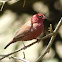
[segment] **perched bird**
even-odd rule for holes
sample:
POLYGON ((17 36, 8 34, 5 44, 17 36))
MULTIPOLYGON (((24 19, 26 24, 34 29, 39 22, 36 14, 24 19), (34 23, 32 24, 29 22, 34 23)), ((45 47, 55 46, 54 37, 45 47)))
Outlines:
POLYGON ((32 16, 31 20, 25 23, 16 33, 13 39, 6 45, 4 49, 6 49, 9 45, 18 41, 26 41, 30 40, 35 39, 43 32, 44 28, 44 24, 43 23, 44 19, 46 19, 46 17, 42 14, 36 14, 32 16))

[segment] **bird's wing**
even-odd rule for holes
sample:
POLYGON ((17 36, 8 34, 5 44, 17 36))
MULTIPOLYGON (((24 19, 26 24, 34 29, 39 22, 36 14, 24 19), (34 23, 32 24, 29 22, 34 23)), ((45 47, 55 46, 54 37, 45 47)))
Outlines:
POLYGON ((33 23, 30 22, 32 21, 29 21, 23 25, 16 33, 14 37, 15 38, 21 38, 27 35, 31 32, 31 30, 33 27, 33 23))

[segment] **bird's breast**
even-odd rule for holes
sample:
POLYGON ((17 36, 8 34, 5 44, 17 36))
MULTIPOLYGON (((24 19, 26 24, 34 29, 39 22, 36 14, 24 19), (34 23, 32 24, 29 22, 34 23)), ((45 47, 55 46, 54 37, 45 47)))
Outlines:
POLYGON ((38 23, 40 24, 34 24, 33 30, 32 31, 32 35, 36 38, 43 32, 44 28, 44 27, 43 23, 38 23))
POLYGON ((41 24, 36 23, 32 25, 34 26, 33 27, 30 32, 29 31, 25 37, 23 37, 24 42, 25 41, 35 39, 43 32, 44 27, 43 23, 41 24))

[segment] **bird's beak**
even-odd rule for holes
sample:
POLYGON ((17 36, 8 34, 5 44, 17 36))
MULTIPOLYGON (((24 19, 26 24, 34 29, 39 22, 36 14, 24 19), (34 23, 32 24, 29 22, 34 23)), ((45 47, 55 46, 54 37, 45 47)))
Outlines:
POLYGON ((43 18, 41 19, 47 19, 43 14, 43 18))

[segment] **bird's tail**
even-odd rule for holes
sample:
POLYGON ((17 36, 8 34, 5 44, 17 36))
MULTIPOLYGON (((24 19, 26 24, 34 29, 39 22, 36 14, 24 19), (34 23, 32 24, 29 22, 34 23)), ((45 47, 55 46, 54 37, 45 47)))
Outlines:
POLYGON ((3 48, 5 49, 11 44, 15 42, 13 39, 3 48))

